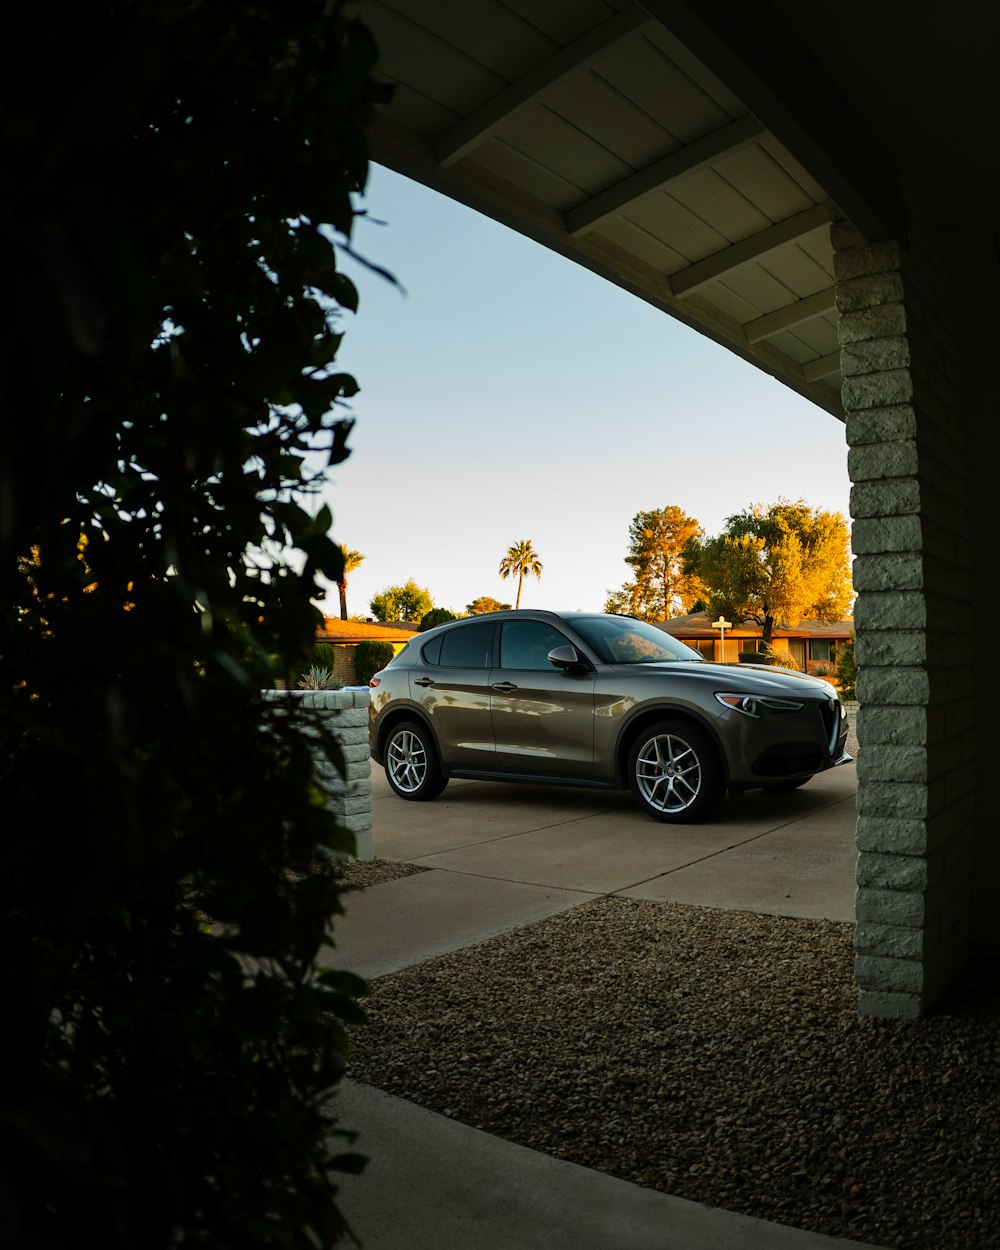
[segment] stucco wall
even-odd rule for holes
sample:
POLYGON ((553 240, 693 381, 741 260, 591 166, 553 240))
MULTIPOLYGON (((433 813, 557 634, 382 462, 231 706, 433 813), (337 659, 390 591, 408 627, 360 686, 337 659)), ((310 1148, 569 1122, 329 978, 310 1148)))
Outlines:
POLYGON ((355 645, 334 645, 332 648, 334 661, 333 674, 334 678, 346 686, 353 686, 356 680, 355 661, 355 645))

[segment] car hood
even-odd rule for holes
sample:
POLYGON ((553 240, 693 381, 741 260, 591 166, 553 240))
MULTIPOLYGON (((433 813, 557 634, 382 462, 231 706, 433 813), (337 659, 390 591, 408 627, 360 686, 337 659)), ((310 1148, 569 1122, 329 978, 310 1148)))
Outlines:
POLYGON ((823 679, 793 670, 771 666, 740 663, 735 664, 689 661, 641 664, 623 664, 606 666, 618 672, 649 677, 668 676, 674 681, 679 678, 711 683, 720 689, 724 687, 750 693, 781 695, 799 695, 809 692, 825 698, 839 698, 837 689, 823 679))

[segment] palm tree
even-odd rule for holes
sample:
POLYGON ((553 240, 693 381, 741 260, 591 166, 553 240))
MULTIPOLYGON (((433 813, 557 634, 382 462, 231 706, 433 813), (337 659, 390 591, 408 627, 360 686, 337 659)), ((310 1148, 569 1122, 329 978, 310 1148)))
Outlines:
POLYGON ((520 541, 510 546, 499 567, 500 576, 505 579, 516 572, 518 579, 518 584, 515 608, 519 608, 524 575, 530 573, 540 579, 543 567, 532 545, 532 541, 529 539, 520 541))
POLYGON ((347 576, 355 570, 365 558, 360 552, 341 547, 344 560, 343 572, 338 583, 340 602, 340 615, 342 620, 348 620, 346 593, 347 587, 347 576))

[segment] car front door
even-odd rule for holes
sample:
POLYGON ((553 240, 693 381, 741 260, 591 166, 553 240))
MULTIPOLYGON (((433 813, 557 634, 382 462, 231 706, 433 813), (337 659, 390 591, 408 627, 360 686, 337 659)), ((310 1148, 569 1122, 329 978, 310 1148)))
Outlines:
POLYGON ((534 620, 510 621, 501 622, 495 653, 495 662, 489 676, 493 732, 496 749, 495 767, 500 771, 515 774, 578 778, 593 776, 595 674, 591 672, 569 672, 557 668, 546 658, 554 647, 566 645, 570 640, 548 623, 534 620))

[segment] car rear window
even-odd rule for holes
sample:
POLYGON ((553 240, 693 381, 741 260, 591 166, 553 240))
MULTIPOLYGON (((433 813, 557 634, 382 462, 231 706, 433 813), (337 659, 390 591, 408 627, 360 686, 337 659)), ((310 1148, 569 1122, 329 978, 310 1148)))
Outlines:
POLYGON ((443 636, 438 636, 425 643, 420 652, 422 658, 425 663, 437 666, 440 662, 440 656, 443 636))
POLYGON ((447 631, 441 636, 439 656, 435 659, 430 658, 431 645, 425 647, 422 654, 429 663, 436 663, 442 666, 474 668, 484 668, 488 666, 490 649, 494 627, 492 623, 478 623, 461 626, 447 631))

